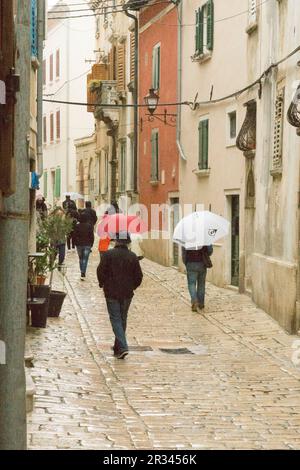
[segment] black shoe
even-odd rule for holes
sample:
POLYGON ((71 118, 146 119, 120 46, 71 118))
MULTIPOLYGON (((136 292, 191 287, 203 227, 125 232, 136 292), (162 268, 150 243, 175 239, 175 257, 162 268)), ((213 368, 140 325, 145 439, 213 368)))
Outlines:
POLYGON ((202 304, 198 304, 197 308, 197 312, 200 313, 202 313, 202 310, 206 307, 202 304))
POLYGON ((86 276, 84 273, 81 273, 81 280, 85 280, 86 276))
POLYGON ((117 359, 124 359, 127 354, 128 356, 128 351, 126 350, 123 351, 116 354, 117 359))

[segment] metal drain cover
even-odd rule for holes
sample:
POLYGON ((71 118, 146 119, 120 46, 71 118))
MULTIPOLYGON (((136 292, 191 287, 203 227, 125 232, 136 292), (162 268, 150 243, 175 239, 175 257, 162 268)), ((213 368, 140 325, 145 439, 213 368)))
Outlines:
POLYGON ((130 346, 129 349, 131 351, 153 351, 152 347, 148 346, 130 346))
POLYGON ((159 348, 162 352, 170 354, 194 354, 193 352, 186 348, 159 348))

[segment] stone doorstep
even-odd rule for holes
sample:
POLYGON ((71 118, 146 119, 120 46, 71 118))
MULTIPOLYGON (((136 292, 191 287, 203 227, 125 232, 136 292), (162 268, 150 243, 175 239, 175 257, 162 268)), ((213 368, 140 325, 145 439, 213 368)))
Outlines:
POLYGON ((34 383, 31 377, 29 369, 26 366, 25 370, 26 378, 26 412, 28 413, 33 411, 34 399, 34 397, 36 390, 34 383))

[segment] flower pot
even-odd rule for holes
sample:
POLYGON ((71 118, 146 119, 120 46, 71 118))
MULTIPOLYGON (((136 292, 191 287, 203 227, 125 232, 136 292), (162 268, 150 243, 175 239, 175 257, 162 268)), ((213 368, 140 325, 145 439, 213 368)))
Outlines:
POLYGON ((44 285, 46 280, 46 276, 39 275, 41 276, 37 276, 36 279, 36 284, 39 285, 44 285))
POLYGON ((65 292, 52 290, 50 294, 49 306, 48 311, 48 316, 51 317, 58 317, 61 311, 61 310, 66 293, 65 292))
POLYGON ((47 310, 46 304, 42 304, 44 305, 33 305, 30 307, 31 313, 31 326, 34 327, 41 328, 45 328, 47 324, 47 310))
POLYGON ((49 303, 49 299, 51 288, 49 285, 30 285, 30 292, 31 298, 46 299, 45 303, 41 305, 31 305, 30 309, 31 311, 31 326, 36 327, 42 327, 42 328, 46 327, 48 312, 49 303))

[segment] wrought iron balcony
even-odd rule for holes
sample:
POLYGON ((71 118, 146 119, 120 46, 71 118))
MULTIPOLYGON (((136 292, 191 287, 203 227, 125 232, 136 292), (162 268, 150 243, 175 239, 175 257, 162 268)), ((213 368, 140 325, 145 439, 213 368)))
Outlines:
POLYGON ((297 133, 300 137, 300 84, 299 84, 292 102, 290 105, 287 115, 288 122, 293 126, 297 128, 297 133))
POLYGON ((95 102, 95 109, 94 114, 96 119, 101 120, 105 122, 119 122, 119 114, 118 101, 117 80, 103 80, 99 82, 99 86, 94 92, 96 96, 95 102))
POLYGON ((255 156, 256 144, 256 121, 257 105, 255 100, 252 100, 245 104, 247 108, 246 116, 243 124, 236 141, 237 147, 243 152, 245 157, 249 158, 253 158, 255 156))

